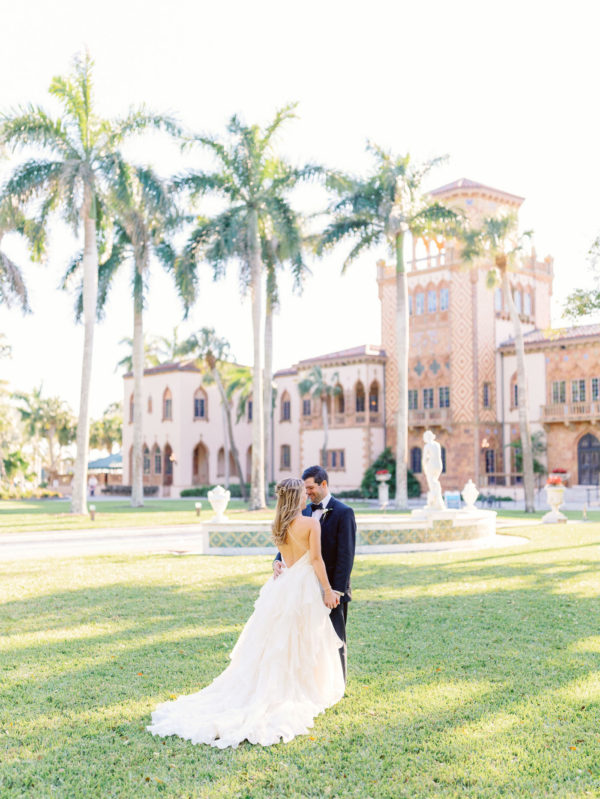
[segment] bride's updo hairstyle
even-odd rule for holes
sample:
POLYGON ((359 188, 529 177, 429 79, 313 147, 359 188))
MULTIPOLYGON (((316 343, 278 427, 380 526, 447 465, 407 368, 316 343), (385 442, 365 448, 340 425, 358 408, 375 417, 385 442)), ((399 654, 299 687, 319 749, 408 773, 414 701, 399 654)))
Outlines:
POLYGON ((300 507, 302 493, 304 486, 303 481, 299 478, 287 478, 278 483, 276 487, 277 502, 272 530, 272 537, 275 544, 279 545, 286 542, 288 529, 294 518, 298 515, 300 507))

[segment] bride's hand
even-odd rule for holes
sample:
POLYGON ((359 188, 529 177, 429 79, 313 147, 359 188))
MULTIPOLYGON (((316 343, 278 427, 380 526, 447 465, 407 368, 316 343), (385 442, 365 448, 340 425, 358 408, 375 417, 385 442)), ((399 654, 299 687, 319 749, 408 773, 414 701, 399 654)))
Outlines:
POLYGON ((323 600, 325 605, 330 609, 332 609, 336 607, 339 601, 337 594, 330 588, 325 590, 323 600))

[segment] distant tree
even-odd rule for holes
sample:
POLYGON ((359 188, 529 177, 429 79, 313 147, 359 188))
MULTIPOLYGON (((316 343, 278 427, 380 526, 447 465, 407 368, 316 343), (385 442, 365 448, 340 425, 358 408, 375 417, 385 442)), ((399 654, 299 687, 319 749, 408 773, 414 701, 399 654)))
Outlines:
POLYGON ((123 421, 122 406, 120 402, 114 402, 107 407, 100 419, 92 421, 90 431, 90 447, 96 449, 107 450, 110 455, 116 445, 122 446, 122 431, 123 421))
POLYGON ((30 440, 37 441, 42 440, 46 443, 45 460, 49 472, 52 477, 58 474, 62 448, 73 442, 75 438, 75 419, 69 406, 60 397, 43 397, 41 385, 30 393, 16 393, 14 397, 18 403, 17 408, 27 436, 30 440))
MULTIPOLYGON (((160 345, 155 337, 144 336, 143 345, 143 356, 144 368, 150 368, 161 364, 160 349, 160 345)), ((131 373, 133 369, 133 339, 130 337, 124 337, 119 342, 119 346, 124 346, 128 348, 128 352, 116 364, 115 371, 131 373)))
POLYGON ((323 446, 321 454, 323 468, 327 468, 327 454, 329 423, 329 410, 328 406, 331 398, 337 396, 341 391, 339 384, 339 373, 337 372, 331 375, 330 382, 326 379, 320 366, 314 366, 310 371, 306 378, 301 381, 298 386, 301 397, 309 394, 315 399, 320 400, 324 435, 323 446))
POLYGON ((593 271, 595 275, 595 280, 596 286, 591 289, 576 289, 568 295, 564 305, 564 310, 565 314, 568 318, 575 319, 590 315, 600 311, 600 235, 594 242, 590 250, 589 254, 593 271))
POLYGON ((407 280, 404 258, 405 239, 409 236, 455 236, 459 229, 457 213, 433 200, 421 185, 429 171, 443 160, 439 158, 417 166, 408 155, 397 156, 369 143, 368 148, 375 162, 371 173, 365 178, 357 178, 337 172, 331 172, 327 185, 336 196, 329 206, 329 213, 332 218, 317 242, 317 251, 322 252, 348 239, 355 242, 344 262, 342 272, 362 253, 376 246, 387 245, 395 260, 396 304, 396 356, 398 371, 398 407, 396 421, 396 504, 398 508, 407 508, 408 406, 408 374, 409 326, 407 280))
POLYGON ((518 235, 517 218, 513 213, 502 216, 484 218, 478 227, 467 227, 463 234, 463 259, 467 262, 477 264, 481 260, 490 262, 490 268, 487 275, 487 283, 490 288, 500 285, 508 308, 513 328, 517 367, 518 412, 520 435, 522 446, 523 479, 525 498, 525 512, 534 512, 535 487, 534 480, 534 469, 528 405, 528 393, 525 364, 525 351, 522 327, 518 311, 514 301, 509 275, 517 262, 525 240, 531 236, 531 231, 518 235))

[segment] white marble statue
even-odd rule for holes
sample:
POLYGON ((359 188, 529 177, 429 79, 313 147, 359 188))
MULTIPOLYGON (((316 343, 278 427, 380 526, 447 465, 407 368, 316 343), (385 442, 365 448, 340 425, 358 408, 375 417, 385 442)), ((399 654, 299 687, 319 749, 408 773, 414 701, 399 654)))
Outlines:
POLYGON ((439 478, 443 470, 443 466, 441 448, 440 444, 436 441, 434 433, 427 429, 422 437, 425 443, 423 450, 423 471, 427 481, 428 489, 426 509, 433 510, 445 510, 445 506, 442 494, 441 484, 439 478))

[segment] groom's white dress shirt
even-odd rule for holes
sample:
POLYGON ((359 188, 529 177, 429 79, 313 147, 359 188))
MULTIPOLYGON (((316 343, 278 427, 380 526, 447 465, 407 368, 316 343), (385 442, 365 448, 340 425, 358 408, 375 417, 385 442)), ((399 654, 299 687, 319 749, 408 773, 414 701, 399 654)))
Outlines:
POLYGON ((319 521, 324 511, 327 507, 329 502, 331 499, 331 495, 329 492, 321 502, 323 507, 319 509, 312 511, 312 518, 318 519, 319 521))

